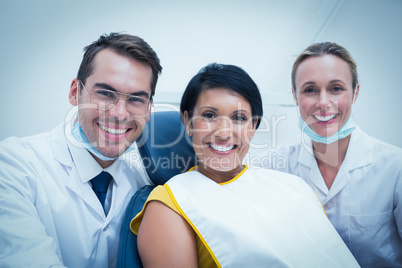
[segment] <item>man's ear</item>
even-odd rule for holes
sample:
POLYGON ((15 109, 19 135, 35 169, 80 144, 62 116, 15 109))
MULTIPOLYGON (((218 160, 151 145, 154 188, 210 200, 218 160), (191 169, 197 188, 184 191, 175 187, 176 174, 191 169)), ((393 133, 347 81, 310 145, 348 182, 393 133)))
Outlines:
POLYGON ((184 111, 183 115, 183 119, 187 133, 190 136, 192 136, 192 124, 189 118, 189 115, 187 111, 184 111))
POLYGON ((79 80, 76 78, 71 82, 69 96, 69 101, 73 106, 77 106, 78 105, 77 92, 78 94, 79 80))

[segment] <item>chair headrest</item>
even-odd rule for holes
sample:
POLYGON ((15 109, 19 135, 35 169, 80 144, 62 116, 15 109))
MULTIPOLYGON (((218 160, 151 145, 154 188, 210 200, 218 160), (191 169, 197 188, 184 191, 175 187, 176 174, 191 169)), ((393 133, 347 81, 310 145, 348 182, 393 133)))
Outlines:
POLYGON ((137 140, 138 148, 143 161, 144 166, 151 180, 157 185, 163 184, 175 175, 185 172, 189 169, 197 164, 197 158, 193 150, 191 138, 186 134, 186 130, 180 119, 180 114, 176 111, 161 111, 152 113, 149 121, 145 127, 143 132, 137 140))

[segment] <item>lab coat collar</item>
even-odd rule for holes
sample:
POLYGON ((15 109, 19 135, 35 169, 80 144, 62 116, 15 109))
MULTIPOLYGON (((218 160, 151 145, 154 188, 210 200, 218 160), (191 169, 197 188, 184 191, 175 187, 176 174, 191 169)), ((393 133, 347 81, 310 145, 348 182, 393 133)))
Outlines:
POLYGON ((343 162, 340 168, 333 184, 329 191, 320 172, 315 158, 312 151, 312 144, 311 139, 306 138, 305 143, 300 145, 304 148, 300 152, 298 159, 299 163, 307 168, 308 172, 308 179, 322 192, 316 194, 327 197, 319 199, 324 200, 323 205, 327 202, 344 188, 353 177, 349 175, 352 170, 369 165, 373 162, 373 150, 370 144, 365 141, 370 137, 357 127, 352 133, 348 148, 343 162))
POLYGON ((355 169, 363 167, 371 164, 374 160, 374 153, 373 144, 366 141, 371 138, 358 127, 356 127, 352 134, 347 151, 344 162, 343 161, 342 166, 346 169, 344 170, 349 172, 355 169))
MULTIPOLYGON (((71 133, 72 126, 70 121, 59 124, 51 133, 51 140, 53 152, 55 160, 68 168, 69 178, 66 182, 66 187, 70 188, 78 196, 98 213, 100 217, 105 218, 103 210, 99 203, 95 194, 89 196, 87 192, 92 192, 91 185, 87 182, 97 175, 103 170, 87 150, 74 145, 74 138, 71 133)), ((105 222, 106 225, 113 217, 117 208, 113 208, 116 204, 120 204, 122 199, 126 198, 135 185, 134 182, 128 181, 125 173, 130 171, 122 157, 119 157, 111 166, 105 169, 113 176, 115 187, 113 186, 111 207, 105 222)))
MULTIPOLYGON (((298 162, 303 166, 307 173, 306 174, 309 179, 322 193, 316 193, 320 195, 324 194, 326 197, 328 194, 328 189, 319 170, 312 148, 312 140, 308 136, 304 135, 304 139, 301 143, 301 149, 298 158, 298 162)), ((306 175, 301 175, 304 177, 306 175)))
POLYGON ((66 127, 64 123, 61 123, 55 128, 51 131, 51 149, 52 147, 54 157, 57 161, 65 166, 70 167, 74 164, 73 163, 72 157, 68 148, 67 141, 65 134, 65 127, 66 127))

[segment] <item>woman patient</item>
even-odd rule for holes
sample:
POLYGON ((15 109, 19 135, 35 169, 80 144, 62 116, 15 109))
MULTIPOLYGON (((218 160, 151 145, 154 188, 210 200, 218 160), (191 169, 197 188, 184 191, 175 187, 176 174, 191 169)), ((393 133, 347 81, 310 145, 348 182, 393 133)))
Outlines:
POLYGON ((131 222, 131 230, 138 235, 138 250, 144 267, 354 267, 359 267, 357 263, 327 218, 318 199, 312 190, 303 180, 296 176, 271 170, 261 169, 255 170, 241 164, 248 151, 252 137, 259 125, 262 115, 262 102, 258 88, 249 75, 242 69, 233 65, 211 64, 202 69, 190 81, 182 98, 180 110, 188 135, 192 137, 193 147, 200 165, 183 174, 174 177, 164 185, 156 187, 149 197, 142 211, 131 222))

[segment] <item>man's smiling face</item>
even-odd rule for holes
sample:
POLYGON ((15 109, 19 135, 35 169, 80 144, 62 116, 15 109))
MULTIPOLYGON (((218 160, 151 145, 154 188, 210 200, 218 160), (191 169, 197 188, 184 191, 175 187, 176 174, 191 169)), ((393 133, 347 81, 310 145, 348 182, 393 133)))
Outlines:
POLYGON ((115 106, 111 109, 107 111, 103 111, 96 108, 90 103, 91 95, 87 91, 92 94, 93 90, 106 89, 125 94, 132 94, 147 98, 151 98, 151 88, 152 70, 150 66, 136 60, 122 56, 109 49, 105 49, 97 53, 94 60, 94 66, 92 74, 85 80, 85 90, 77 78, 73 81, 70 91, 70 103, 74 105, 78 105, 78 114, 81 127, 87 139, 102 155, 113 158, 118 156, 125 152, 128 147, 137 139, 142 132, 145 124, 149 119, 149 113, 143 117, 131 115, 126 109, 125 96, 118 100, 115 106))

